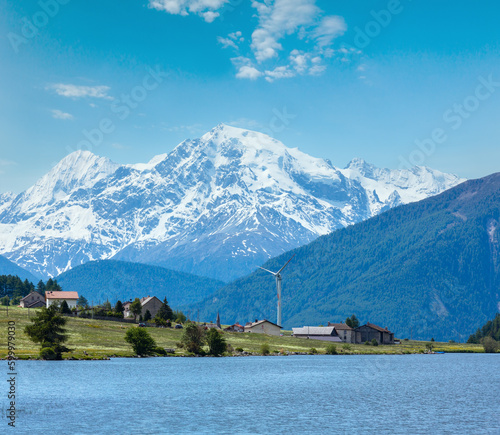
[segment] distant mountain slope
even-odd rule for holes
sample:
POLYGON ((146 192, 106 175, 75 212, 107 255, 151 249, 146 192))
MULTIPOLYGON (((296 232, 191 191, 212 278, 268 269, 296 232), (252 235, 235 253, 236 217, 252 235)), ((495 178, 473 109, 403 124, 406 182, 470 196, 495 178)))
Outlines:
POLYGON ((18 196, 7 194, 0 197, 0 253, 33 273, 54 276, 88 261, 107 259, 147 263, 227 281, 244 275, 273 256, 305 244, 334 230, 362 221, 394 206, 419 200, 439 193, 463 181, 458 177, 423 167, 406 170, 380 169, 357 158, 344 169, 337 168, 327 160, 310 156, 295 148, 289 148, 267 135, 220 124, 198 139, 184 141, 171 152, 154 158, 147 164, 119 165, 86 151, 78 151, 66 157, 32 187, 18 196))
MULTIPOLYGON (((366 221, 320 238, 308 245, 293 251, 296 255, 283 274, 283 322, 285 327, 324 324, 328 321, 339 321, 354 313, 363 321, 369 321, 391 329, 401 338, 410 337, 424 339, 465 339, 500 310, 500 173, 478 180, 468 181, 437 196, 415 203, 398 207, 366 221)), ((262 270, 256 272, 223 288, 201 305, 203 318, 212 318, 218 309, 224 322, 245 321, 263 317, 274 320, 276 316, 276 293, 274 278, 262 270)), ((277 271, 290 256, 290 251, 264 264, 264 268, 277 271)))
POLYGON ((108 300, 114 304, 118 299, 123 302, 137 297, 150 296, 156 296, 162 300, 165 296, 173 309, 177 309, 179 306, 200 301, 225 284, 211 279, 169 270, 159 267, 135 263, 107 260, 86 263, 58 276, 57 281, 62 287, 64 291, 75 291, 86 297, 88 301, 101 302, 108 300))
POLYGON ((4 257, 0 255, 0 275, 8 275, 17 276, 23 281, 27 279, 32 283, 36 284, 40 279, 35 277, 34 275, 22 268, 18 266, 4 257))

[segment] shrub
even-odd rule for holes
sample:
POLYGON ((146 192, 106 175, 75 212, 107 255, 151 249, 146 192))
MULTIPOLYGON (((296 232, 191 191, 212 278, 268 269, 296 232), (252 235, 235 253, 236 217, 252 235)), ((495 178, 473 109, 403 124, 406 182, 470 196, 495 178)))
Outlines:
POLYGON ((485 352, 488 353, 496 353, 497 351, 500 347, 500 343, 499 343, 491 337, 488 336, 481 339, 481 343, 483 346, 485 352))
POLYGON ((42 359, 45 360, 55 360, 57 357, 57 355, 53 348, 49 347, 45 347, 41 349, 39 354, 42 359))
POLYGON ((449 343, 452 344, 456 343, 455 340, 449 340, 449 343))
POLYGON ((235 349, 237 352, 242 352, 245 350, 243 348, 239 347, 235 349))
POLYGON ((153 352, 159 355, 167 356, 167 352, 164 348, 160 347, 155 347, 153 350, 153 352))
POLYGON ((318 352, 316 348, 310 348, 309 353, 312 354, 317 354, 318 352))
POLYGON ((269 344, 265 343, 263 343, 260 347, 260 353, 264 356, 269 355, 270 353, 270 349, 269 344))
POLYGON ((191 352, 197 354, 202 354, 202 347, 205 341, 205 331, 200 327, 193 323, 188 323, 184 329, 181 341, 188 352, 191 352))
POLYGON ((365 343, 364 344, 368 346, 372 344, 371 343, 370 341, 365 341, 365 343))
POLYGON ((326 348, 326 354, 331 355, 336 355, 337 353, 337 349, 335 345, 333 344, 328 344, 326 348))
POLYGON ((379 345, 378 341, 374 338, 371 340, 371 344, 374 346, 378 346, 379 345))
POLYGON ((346 343, 342 345, 342 348, 345 350, 351 350, 352 348, 352 346, 350 344, 346 343))
POLYGON ((435 339, 433 338, 432 337, 430 341, 432 342, 435 342, 435 339))
POLYGON ((131 345, 136 355, 148 355, 152 354, 157 346, 154 340, 147 331, 145 328, 132 327, 127 329, 125 336, 125 340, 131 345))
POLYGON ((209 354, 215 356, 221 355, 225 352, 227 348, 227 344, 222 334, 218 330, 214 328, 210 328, 206 335, 206 341, 209 347, 209 354))

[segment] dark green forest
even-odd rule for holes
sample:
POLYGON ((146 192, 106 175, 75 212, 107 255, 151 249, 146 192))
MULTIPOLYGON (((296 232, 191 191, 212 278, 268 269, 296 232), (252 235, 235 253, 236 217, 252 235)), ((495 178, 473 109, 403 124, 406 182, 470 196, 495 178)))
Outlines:
MULTIPOLYGON (((498 312, 499 290, 500 244, 499 230, 500 204, 500 173, 483 179, 468 181, 435 197, 393 209, 369 220, 322 237, 308 245, 286 253, 267 262, 263 267, 276 271, 295 253, 293 260, 283 272, 283 326, 288 328, 300 326, 325 324, 329 321, 340 321, 354 312, 363 324, 368 321, 390 329, 400 338, 434 339, 465 341, 469 335, 498 312)), ((244 322, 258 318, 276 319, 276 286, 274 278, 264 271, 258 270, 252 274, 229 284, 199 305, 201 317, 211 319, 218 310, 224 323, 244 322)))
POLYGON ((494 319, 487 322, 482 328, 478 328, 476 332, 469 337, 468 343, 480 343, 482 339, 486 337, 490 337, 495 340, 500 342, 500 314, 497 314, 494 319))
POLYGON ((162 300, 165 296, 170 303, 177 307, 200 301, 223 286, 222 282, 181 272, 174 271, 157 266, 143 264, 109 260, 101 260, 87 263, 76 267, 58 276, 56 281, 67 291, 77 291, 79 295, 83 295, 90 302, 98 303, 108 300, 114 304, 118 299, 123 302, 143 296, 155 296, 162 300))

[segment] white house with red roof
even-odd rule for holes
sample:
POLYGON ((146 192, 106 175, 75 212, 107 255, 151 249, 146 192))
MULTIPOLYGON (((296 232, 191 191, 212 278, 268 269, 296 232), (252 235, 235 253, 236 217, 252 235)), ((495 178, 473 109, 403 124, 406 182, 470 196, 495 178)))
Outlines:
POLYGON ((65 300, 70 308, 76 308, 77 304, 77 300, 79 299, 78 293, 73 291, 45 291, 46 308, 53 304, 60 304, 65 300))

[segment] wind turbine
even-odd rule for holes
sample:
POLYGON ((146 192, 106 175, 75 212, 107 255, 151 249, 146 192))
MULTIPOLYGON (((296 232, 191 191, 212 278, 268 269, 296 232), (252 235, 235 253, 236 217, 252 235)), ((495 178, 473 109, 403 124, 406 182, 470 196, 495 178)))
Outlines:
POLYGON ((278 272, 273 272, 259 266, 261 269, 269 273, 270 273, 276 277, 277 291, 278 302, 277 303, 277 324, 281 327, 282 316, 281 315, 281 284, 282 278, 281 273, 286 266, 288 265, 295 255, 295 253, 285 264, 278 272))

